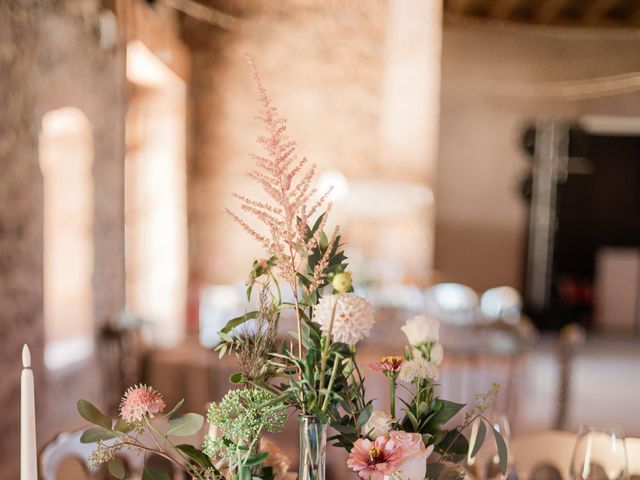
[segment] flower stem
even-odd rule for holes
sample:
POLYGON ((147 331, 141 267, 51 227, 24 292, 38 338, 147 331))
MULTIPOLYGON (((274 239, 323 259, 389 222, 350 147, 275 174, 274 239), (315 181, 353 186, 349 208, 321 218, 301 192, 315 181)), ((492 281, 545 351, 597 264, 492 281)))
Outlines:
POLYGON ((396 415, 396 377, 392 375, 389 377, 389 381, 390 391, 389 390, 390 398, 390 413, 391 417, 395 419, 396 415))
POLYGON ((335 295, 332 299, 332 308, 330 321, 328 327, 321 359, 321 365, 319 383, 319 391, 318 398, 320 401, 322 395, 321 391, 324 387, 324 385, 326 370, 329 354, 332 333, 335 317, 338 301, 338 299, 335 295))
POLYGON ((330 398, 330 394, 334 384, 337 371, 341 358, 340 354, 336 353, 334 359, 334 363, 330 379, 329 384, 327 388, 327 393, 324 400, 322 407, 322 413, 326 412, 330 398))
MULTIPOLYGON (((178 455, 185 462, 188 467, 189 463, 189 458, 180 451, 169 438, 168 434, 164 435, 154 426, 147 416, 144 417, 145 422, 150 430, 164 439, 169 445, 178 455)), ((195 474, 198 479, 202 478, 200 474, 194 471, 195 474)))

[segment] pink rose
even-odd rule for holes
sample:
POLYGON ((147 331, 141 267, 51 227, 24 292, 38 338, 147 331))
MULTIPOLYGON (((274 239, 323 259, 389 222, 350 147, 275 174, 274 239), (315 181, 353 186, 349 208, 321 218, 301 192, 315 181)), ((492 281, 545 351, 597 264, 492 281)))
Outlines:
POLYGON ((401 447, 403 452, 403 458, 406 460, 418 457, 425 455, 427 449, 424 444, 422 437, 419 433, 412 433, 394 430, 389 432, 389 438, 395 443, 401 447))

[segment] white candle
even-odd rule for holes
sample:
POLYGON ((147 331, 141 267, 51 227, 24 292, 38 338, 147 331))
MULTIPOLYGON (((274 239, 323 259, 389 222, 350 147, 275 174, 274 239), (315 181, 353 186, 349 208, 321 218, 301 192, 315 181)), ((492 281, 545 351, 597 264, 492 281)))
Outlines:
POLYGON ((34 381, 33 373, 31 369, 31 355, 28 347, 25 343, 22 353, 22 359, 23 367, 21 379, 21 450, 20 448, 21 459, 20 480, 37 480, 38 476, 37 469, 37 446, 36 441, 35 418, 34 381))

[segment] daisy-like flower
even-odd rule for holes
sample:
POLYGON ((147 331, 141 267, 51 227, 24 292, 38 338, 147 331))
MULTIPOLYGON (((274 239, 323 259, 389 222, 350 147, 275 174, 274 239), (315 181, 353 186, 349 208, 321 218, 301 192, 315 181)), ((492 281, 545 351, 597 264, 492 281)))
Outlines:
POLYGON ((420 380, 424 380, 437 381, 439 374, 437 367, 422 357, 415 357, 414 359, 403 362, 399 374, 399 379, 405 382, 411 383, 420 380))
POLYGON ((399 372, 404 359, 402 356, 383 356, 378 362, 370 363, 370 367, 373 371, 384 373, 385 375, 389 375, 396 376, 399 372))
POLYGON ((349 468, 358 473, 359 477, 366 480, 383 480, 386 475, 392 475, 403 460, 402 448, 387 436, 380 436, 373 442, 368 439, 359 439, 355 442, 348 459, 347 464, 349 468))
POLYGON ((334 341, 346 343, 352 345, 369 335, 374 323, 374 314, 372 305, 363 298, 351 293, 341 293, 322 297, 316 306, 314 312, 314 321, 320 324, 323 333, 332 335, 334 341))
POLYGON ((122 419, 129 423, 138 423, 142 421, 147 414, 151 418, 163 411, 166 406, 161 394, 156 391, 152 387, 141 384, 141 385, 130 387, 125 393, 121 401, 120 408, 120 415, 122 419))

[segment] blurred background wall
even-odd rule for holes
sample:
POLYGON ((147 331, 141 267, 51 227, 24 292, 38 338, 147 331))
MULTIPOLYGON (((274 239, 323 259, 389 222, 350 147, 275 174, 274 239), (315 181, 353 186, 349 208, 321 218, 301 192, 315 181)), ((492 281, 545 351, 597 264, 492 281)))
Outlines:
POLYGON ((254 182, 245 175, 253 161, 247 154, 259 151, 254 139, 262 127, 254 118, 257 104, 243 54, 250 54, 275 105, 289 120, 291 137, 299 141, 300 153, 317 163, 320 189, 338 181, 333 200, 332 223, 342 225, 351 257, 395 264, 399 279, 425 284, 430 275, 433 239, 429 226, 433 224, 431 183, 435 177, 438 109, 441 7, 435 2, 399 2, 392 8, 384 2, 310 2, 291 0, 283 2, 230 2, 241 19, 239 27, 230 32, 209 28, 190 18, 185 25, 186 38, 193 51, 190 171, 190 263, 192 280, 218 283, 232 282, 245 277, 248 259, 262 254, 255 242, 222 212, 222 206, 234 207, 230 197, 232 191, 260 194, 254 182))
POLYGON ((438 162, 435 267, 447 280, 465 283, 479 290, 505 284, 523 287, 527 210, 520 188, 530 162, 520 145, 524 128, 531 119, 575 118, 592 114, 619 116, 637 116, 638 93, 634 93, 596 98, 564 95, 561 90, 563 84, 619 74, 638 69, 640 62, 637 55, 640 39, 632 32, 567 30, 557 27, 517 27, 506 25, 496 28, 453 21, 443 31, 440 145, 438 162))
MULTIPOLYGON (((119 48, 102 48, 94 30, 87 27, 87 18, 97 19, 99 4, 91 1, 75 2, 53 0, 41 2, 1 2, 0 7, 0 75, 2 114, 0 118, 0 152, 2 171, 0 178, 0 321, 0 363, 3 373, 0 379, 0 403, 4 411, 0 423, 0 460, 5 478, 16 478, 16 447, 19 443, 19 403, 20 355, 23 341, 28 341, 32 349, 35 369, 44 373, 43 350, 44 322, 43 267, 43 179, 39 161, 38 146, 43 116, 48 112, 71 106, 82 111, 90 123, 93 138, 92 175, 95 208, 93 224, 94 249, 92 318, 85 321, 99 326, 108 316, 124 307, 123 184, 124 56, 119 48)), ((94 360, 60 375, 54 373, 38 375, 38 407, 50 413, 39 418, 38 433, 44 439, 78 421, 74 403, 80 394, 95 395, 99 384, 94 360), (56 404, 55 411, 47 407, 56 404)))

